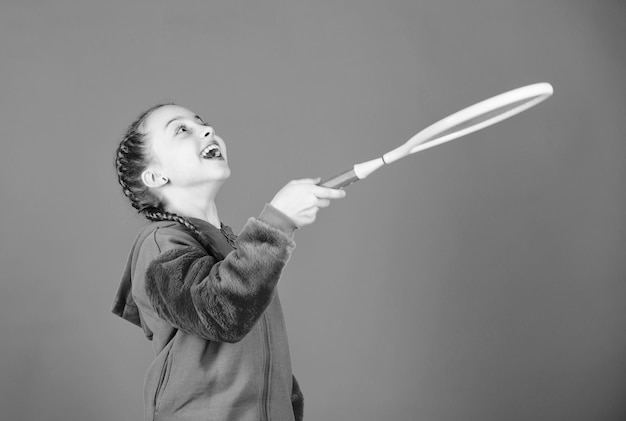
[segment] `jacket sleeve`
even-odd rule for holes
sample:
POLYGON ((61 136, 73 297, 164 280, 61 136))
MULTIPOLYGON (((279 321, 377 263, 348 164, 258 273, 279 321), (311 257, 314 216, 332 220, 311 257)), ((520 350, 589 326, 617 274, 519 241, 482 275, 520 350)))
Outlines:
POLYGON ((160 228, 154 237, 161 252, 149 265, 146 275, 146 290, 149 300, 159 316, 178 329, 212 341, 237 342, 247 334, 272 300, 279 277, 295 245, 288 231, 281 230, 260 219, 250 218, 236 241, 236 248, 221 261, 212 256, 192 235, 173 228, 160 228))

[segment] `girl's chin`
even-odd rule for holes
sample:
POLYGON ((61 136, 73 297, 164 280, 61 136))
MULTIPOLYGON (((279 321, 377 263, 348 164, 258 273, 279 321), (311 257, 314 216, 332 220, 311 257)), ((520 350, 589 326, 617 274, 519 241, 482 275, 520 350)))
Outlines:
POLYGON ((230 168, 226 165, 219 175, 217 173, 216 175, 218 179, 224 181, 230 177, 231 173, 231 172, 230 168))

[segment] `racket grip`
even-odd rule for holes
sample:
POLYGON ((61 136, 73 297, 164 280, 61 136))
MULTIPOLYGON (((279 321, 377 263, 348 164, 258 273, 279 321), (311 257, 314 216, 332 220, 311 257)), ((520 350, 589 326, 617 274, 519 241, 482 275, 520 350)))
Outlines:
POLYGON ((329 179, 321 182, 320 185, 324 187, 333 188, 338 189, 349 185, 359 180, 353 168, 352 170, 347 171, 329 179))

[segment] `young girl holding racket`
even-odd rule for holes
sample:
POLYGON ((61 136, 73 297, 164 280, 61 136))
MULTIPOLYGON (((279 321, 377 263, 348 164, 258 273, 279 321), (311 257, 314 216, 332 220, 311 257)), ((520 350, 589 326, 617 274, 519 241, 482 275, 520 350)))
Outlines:
POLYGON ((249 218, 239 236, 235 236, 228 226, 222 224, 214 200, 221 186, 230 175, 225 143, 210 126, 188 109, 172 104, 155 106, 143 113, 128 129, 117 150, 116 163, 119 182, 133 207, 153 222, 142 229, 134 242, 113 308, 114 313, 140 326, 151 341, 156 356, 145 377, 144 400, 146 420, 302 420, 302 394, 292 374, 286 331, 276 285, 295 245, 293 239, 294 229, 313 223, 319 209, 328 206, 331 199, 345 197, 345 191, 317 186, 318 179, 303 179, 290 182, 278 192, 257 218, 249 218))

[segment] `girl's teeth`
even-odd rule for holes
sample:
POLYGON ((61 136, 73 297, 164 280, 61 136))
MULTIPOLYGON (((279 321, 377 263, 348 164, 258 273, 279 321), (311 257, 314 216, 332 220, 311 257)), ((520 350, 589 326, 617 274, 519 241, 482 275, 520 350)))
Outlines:
POLYGON ((218 145, 212 145, 204 149, 201 154, 203 158, 207 159, 218 158, 222 157, 221 150, 220 150, 218 145))

